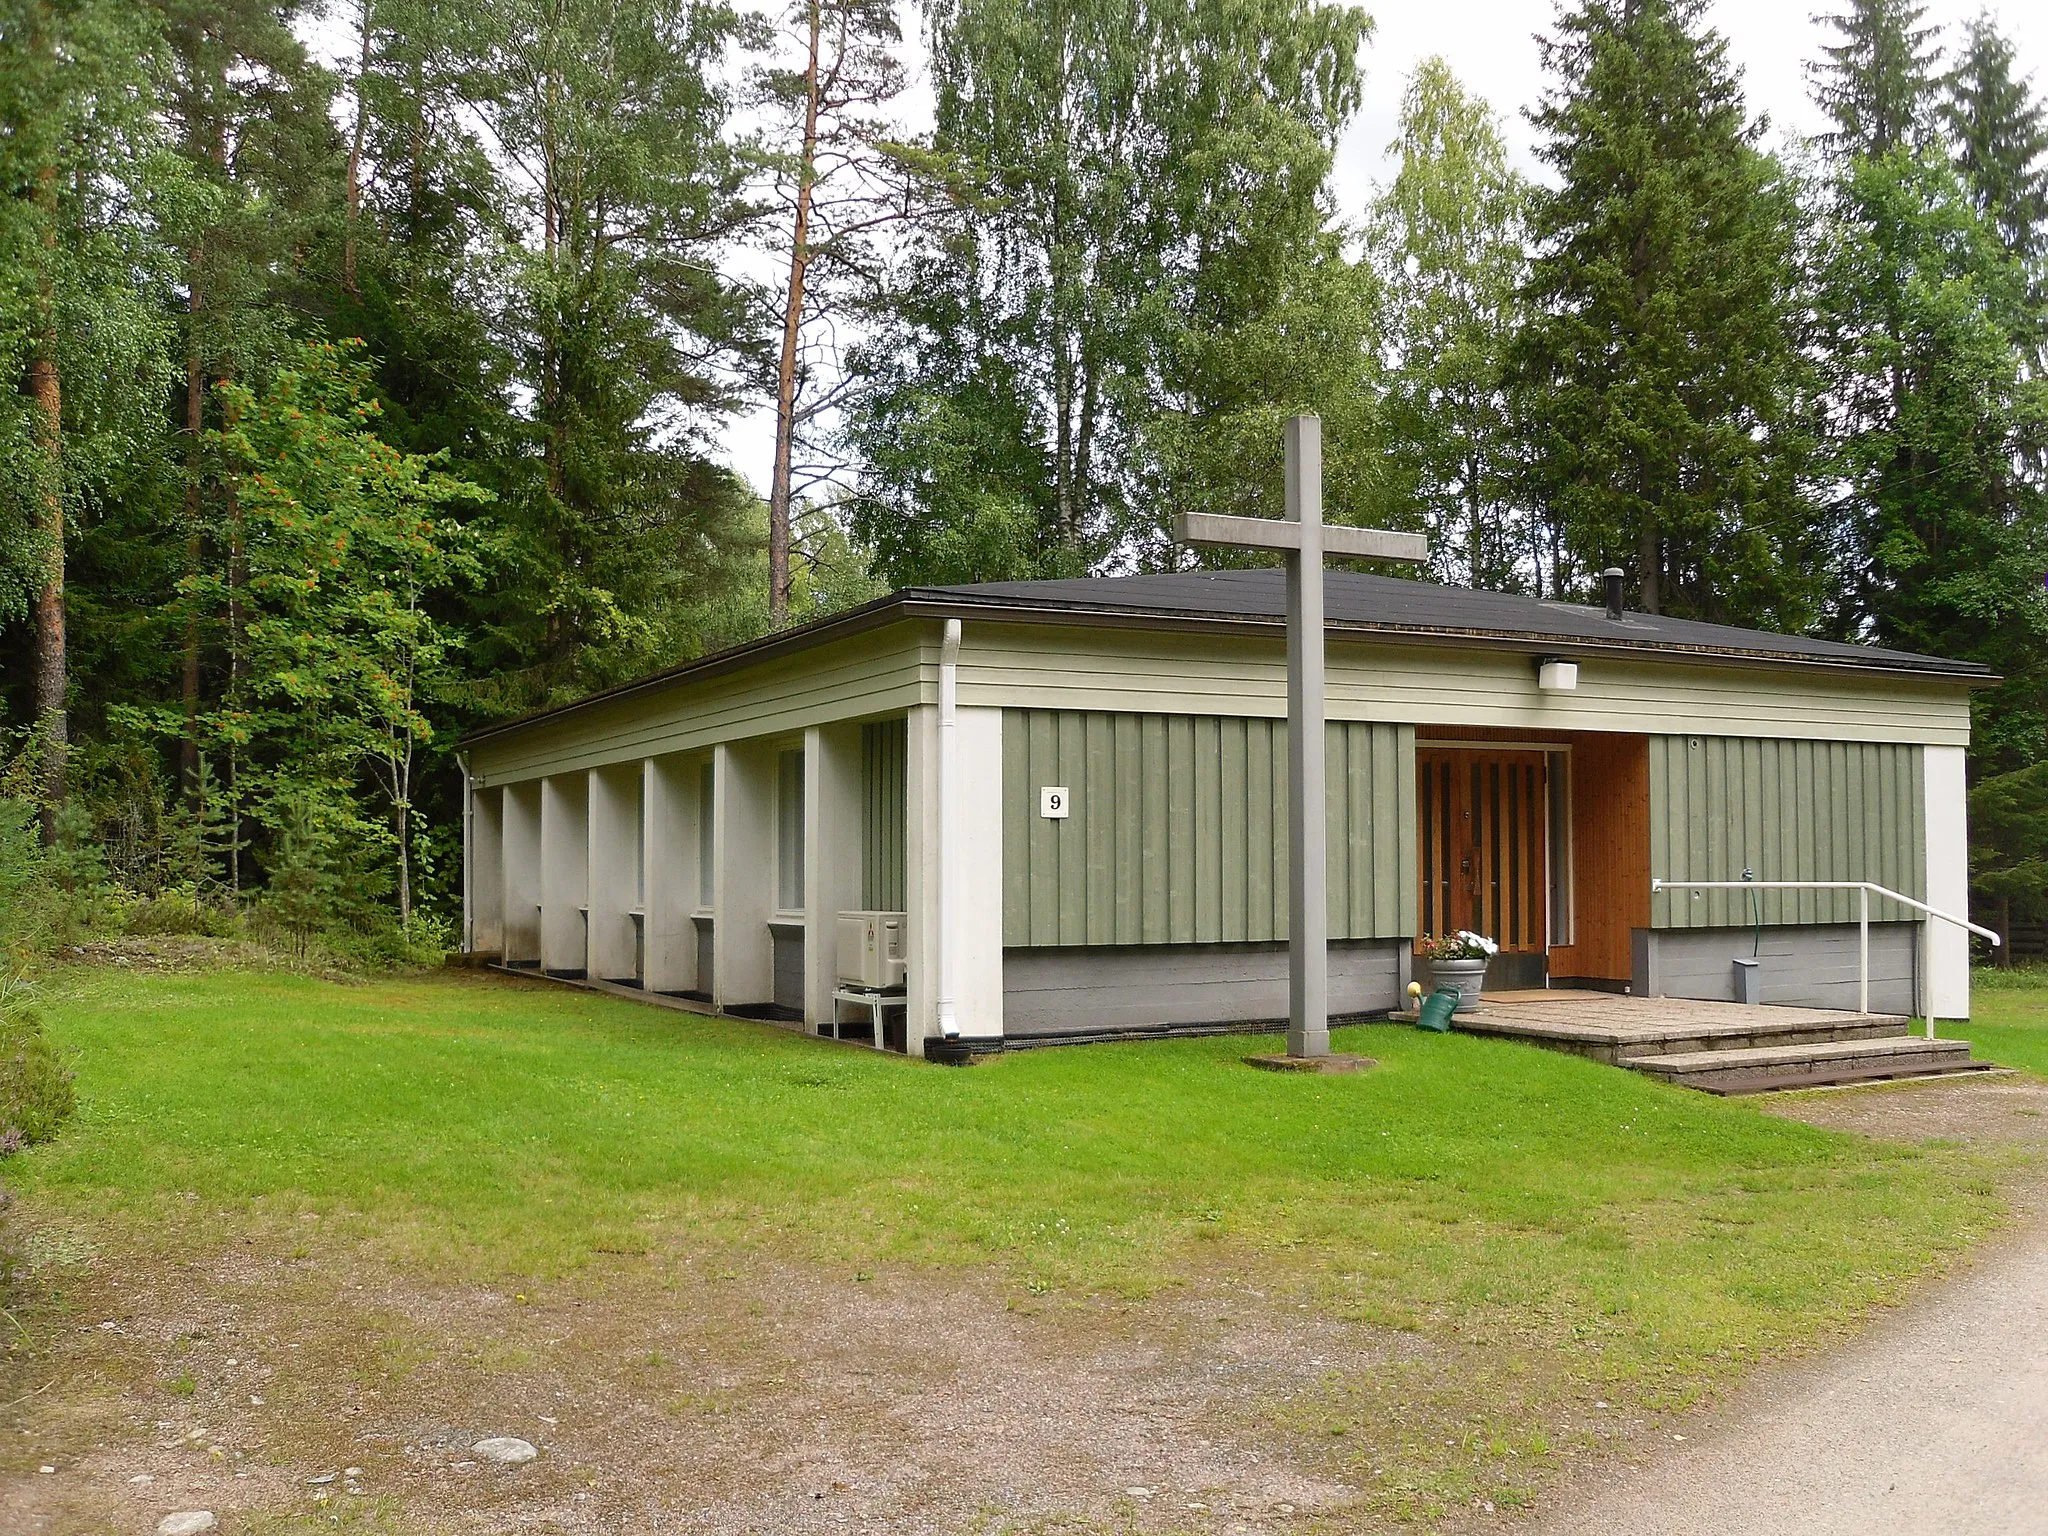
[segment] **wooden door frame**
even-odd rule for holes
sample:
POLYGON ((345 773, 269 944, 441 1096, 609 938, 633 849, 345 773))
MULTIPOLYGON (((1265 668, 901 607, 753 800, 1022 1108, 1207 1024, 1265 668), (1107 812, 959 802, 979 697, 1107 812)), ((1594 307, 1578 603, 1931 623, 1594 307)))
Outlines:
MULTIPOLYGON (((1505 953, 1542 956, 1546 965, 1559 933, 1570 934, 1572 890, 1568 880, 1561 886, 1567 911, 1555 913, 1553 899, 1560 888, 1556 861, 1561 857, 1570 869, 1572 834, 1567 818, 1561 841, 1556 834, 1559 790, 1552 764, 1561 753, 1565 766, 1565 793, 1569 795, 1571 744, 1551 741, 1417 739, 1418 938, 1432 928, 1448 932, 1453 905, 1449 892, 1449 858, 1443 856, 1441 871, 1432 852, 1446 829, 1432 824, 1439 810, 1430 787, 1432 757, 1442 756, 1445 766, 1468 760, 1477 774, 1484 760, 1540 771, 1536 805, 1504 800, 1497 776, 1487 793, 1496 807, 1490 853, 1479 853, 1490 895, 1467 892, 1474 929, 1487 927, 1486 907, 1492 908, 1492 925, 1503 931, 1489 934, 1505 953), (1525 930, 1517 940, 1508 936, 1517 923, 1501 914, 1504 901, 1514 903, 1525 930), (1527 854, 1539 865, 1516 883, 1509 873, 1527 854), (1507 830, 1503 837, 1498 810, 1508 805, 1507 830), (1502 888, 1518 884, 1523 899, 1515 904, 1514 890, 1502 888)), ((1471 798, 1471 785, 1460 771, 1447 777, 1455 792, 1440 809, 1446 817, 1455 805, 1471 798)))

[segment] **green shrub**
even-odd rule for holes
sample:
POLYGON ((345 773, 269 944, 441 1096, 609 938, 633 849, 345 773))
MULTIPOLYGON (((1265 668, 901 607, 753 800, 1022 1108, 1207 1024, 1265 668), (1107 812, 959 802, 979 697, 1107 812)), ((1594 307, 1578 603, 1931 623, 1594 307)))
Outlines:
POLYGON ((0 948, 19 970, 30 954, 43 948, 53 924, 52 885, 47 876, 38 828, 38 812, 33 802, 0 795, 0 948))
POLYGON ((190 887, 176 887, 137 903, 126 912, 123 926, 129 934, 141 936, 192 935, 218 938, 235 937, 243 927, 237 913, 220 903, 203 898, 190 887))
POLYGON ((2020 991, 2048 991, 2048 962, 2028 961, 2009 967, 1981 964, 1973 967, 1971 976, 1972 986, 1978 989, 1995 992, 2020 991))
POLYGON ((51 1139, 75 1107, 74 1074, 67 1070, 45 1035, 38 1014, 22 1000, 0 1000, 0 1156, 19 1150, 24 1146, 51 1139))

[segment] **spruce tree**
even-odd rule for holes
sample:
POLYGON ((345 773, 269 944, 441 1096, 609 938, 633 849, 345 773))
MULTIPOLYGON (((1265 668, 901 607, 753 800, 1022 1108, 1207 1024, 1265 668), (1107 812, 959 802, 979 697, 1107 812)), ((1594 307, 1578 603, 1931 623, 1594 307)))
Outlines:
POLYGON ((1810 372, 1803 350, 1795 200, 1783 171, 1754 146, 1766 125, 1749 121, 1723 38, 1703 24, 1704 0, 1588 0, 1563 14, 1542 55, 1557 83, 1531 115, 1559 187, 1535 198, 1531 219, 1536 254, 1524 295, 1530 314, 1513 353, 1526 433, 1530 491, 1561 529, 1567 579, 1618 564, 1631 572, 1637 604, 1647 611, 1799 627, 1810 619, 1823 569, 1814 546, 1808 489, 1810 372))
POLYGON ((2002 675, 1999 685, 1973 693, 1973 765, 1983 772, 2021 766, 2048 751, 2048 607, 2041 580, 2048 563, 2048 513, 2038 468, 2048 450, 2048 392, 2029 372, 2021 342, 2035 331, 2026 276, 1976 210, 1945 156, 1897 151, 1848 161, 1838 172, 1824 229, 1822 304, 1836 477, 1849 487, 1849 570, 1836 620, 1837 631, 1903 649, 1984 662, 2002 675))
POLYGON ((1997 38, 1980 26, 1948 88, 1947 120, 1955 136, 1956 161, 1928 136, 1936 100, 1931 37, 1914 7, 1883 0, 1834 19, 1843 34, 1814 80, 1816 97, 1835 118, 1831 178, 1818 211, 1820 348, 1827 370, 1833 477, 1847 488, 1843 584, 1830 621, 1836 632, 1905 649, 1985 662, 2003 679, 1973 695, 1972 771, 1977 774, 2011 771, 2048 752, 2048 604, 2040 580, 2048 563, 2048 513, 2040 467, 2048 456, 2048 395, 2028 365, 2041 337, 2038 297, 2020 250, 2032 232, 2009 227, 2024 211, 2031 136, 2038 132, 1997 38), (1842 103, 1892 103, 1858 119, 1842 103), (1896 131, 1874 132, 1880 114, 1896 131))
POLYGON ((1963 51, 1948 79, 1944 113, 1957 163, 1977 209, 1995 229, 2006 249, 2023 263, 2034 263, 2048 252, 2048 117, 2025 79, 2014 76, 2015 50, 1986 14, 1970 23, 1963 51))
POLYGON ((1823 47, 1824 60, 1807 65, 1814 99, 1835 125, 1821 143, 1835 155, 1880 155, 1899 148, 1917 148, 1929 141, 1935 128, 1939 28, 1923 25, 1926 7, 1911 0, 1851 0, 1847 12, 1816 18, 1836 30, 1838 40, 1823 47))

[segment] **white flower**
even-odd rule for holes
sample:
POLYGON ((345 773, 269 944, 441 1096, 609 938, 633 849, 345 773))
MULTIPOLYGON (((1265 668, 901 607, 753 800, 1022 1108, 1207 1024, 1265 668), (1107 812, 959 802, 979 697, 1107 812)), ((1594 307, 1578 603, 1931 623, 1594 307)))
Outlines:
POLYGON ((1498 953, 1498 945, 1488 937, 1469 930, 1460 930, 1457 936, 1471 948, 1475 949, 1489 959, 1498 953))

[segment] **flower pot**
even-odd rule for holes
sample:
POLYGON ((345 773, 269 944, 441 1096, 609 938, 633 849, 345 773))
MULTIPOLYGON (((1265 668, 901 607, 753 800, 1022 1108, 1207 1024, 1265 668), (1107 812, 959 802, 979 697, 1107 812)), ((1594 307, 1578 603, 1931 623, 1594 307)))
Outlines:
POLYGON ((1485 958, 1452 960, 1444 959, 1422 961, 1427 975, 1424 988, 1430 992, 1445 988, 1456 988, 1461 995, 1455 1011, 1461 1014, 1475 1011, 1479 1003, 1488 962, 1485 958))

